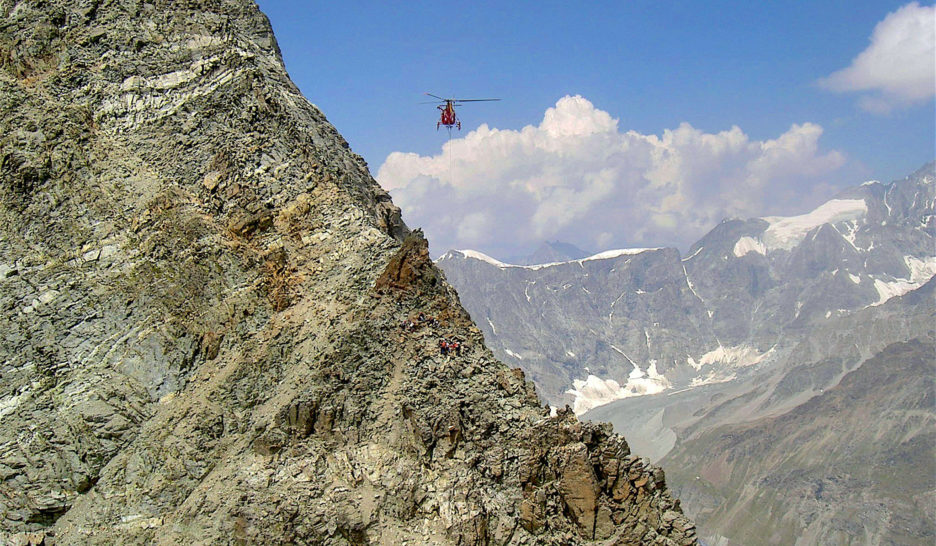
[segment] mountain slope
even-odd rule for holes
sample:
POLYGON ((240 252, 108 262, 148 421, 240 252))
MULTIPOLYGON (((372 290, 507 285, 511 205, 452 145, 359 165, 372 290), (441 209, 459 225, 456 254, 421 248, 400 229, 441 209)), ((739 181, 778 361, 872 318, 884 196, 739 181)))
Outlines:
POLYGON ((559 262, 571 261, 581 259, 589 256, 589 253, 584 251, 573 245, 557 241, 555 242, 547 242, 543 244, 535 251, 530 255, 522 258, 516 262, 523 265, 530 265, 559 262))
POLYGON ((429 260, 427 244, 418 232, 410 234, 388 196, 369 175, 364 162, 289 81, 267 20, 249 0, 118 2, 0 3, 0 333, 0 473, 0 540, 63 544, 283 542, 333 544, 390 543, 460 544, 695 543, 694 528, 666 489, 662 471, 636 456, 605 426, 579 423, 571 414, 550 417, 521 373, 495 361, 452 290, 429 260), (441 336, 459 339, 464 347, 459 356, 438 354, 441 336), (429 312, 439 324, 402 330, 401 322, 429 312))
POLYGON ((934 392, 933 379, 936 370, 934 340, 914 340, 890 345, 845 376, 838 384, 781 416, 709 429, 680 446, 663 460, 663 464, 696 475, 679 480, 707 493, 724 499, 707 509, 703 517, 708 527, 741 543, 759 542, 782 544, 864 544, 870 541, 891 544, 922 544, 936 535, 931 506, 936 485, 934 392))
POLYGON ((632 374, 646 375, 646 383, 632 382, 633 389, 661 387, 653 381, 677 358, 682 360, 709 335, 704 325, 704 310, 684 279, 678 253, 672 249, 651 249, 642 251, 543 266, 513 267, 501 266, 454 251, 442 256, 438 262, 452 283, 463 291, 463 299, 474 303, 470 310, 493 347, 524 368, 551 403, 557 404, 563 392, 588 368, 590 373, 618 379, 622 386, 632 374), (656 340, 666 340, 658 346, 656 340))

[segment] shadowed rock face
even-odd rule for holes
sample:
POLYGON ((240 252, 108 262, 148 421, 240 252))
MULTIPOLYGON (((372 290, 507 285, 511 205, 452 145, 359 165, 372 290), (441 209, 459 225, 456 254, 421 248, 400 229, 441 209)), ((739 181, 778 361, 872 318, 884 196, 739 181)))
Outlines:
POLYGON ((388 196, 370 177, 364 162, 288 80, 267 20, 252 2, 15 2, 0 0, 0 423, 0 538, 60 544, 270 542, 349 544, 572 544, 600 540, 615 544, 693 544, 695 531, 665 487, 662 471, 636 456, 608 427, 581 423, 566 412, 550 418, 521 372, 495 361, 455 294, 428 258, 427 243, 418 232, 410 234, 388 196), (461 341, 461 356, 438 354, 440 337, 461 341), (401 330, 421 312, 438 320, 401 330))

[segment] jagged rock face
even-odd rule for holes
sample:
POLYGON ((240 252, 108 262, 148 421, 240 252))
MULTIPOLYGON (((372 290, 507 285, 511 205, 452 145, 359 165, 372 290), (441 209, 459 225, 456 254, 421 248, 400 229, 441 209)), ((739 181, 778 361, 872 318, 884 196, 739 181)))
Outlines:
POLYGON ((272 318, 272 341, 262 351, 279 353, 277 359, 259 364, 251 359, 201 367, 178 400, 145 424, 137 440, 108 463, 95 487, 61 518, 55 528, 58 542, 162 541, 172 543, 231 537, 248 542, 287 541, 337 543, 568 543, 596 539, 692 542, 692 527, 665 491, 662 472, 630 454, 622 438, 608 436, 609 428, 579 423, 570 414, 550 419, 521 373, 496 366, 452 291, 433 268, 423 238, 409 238, 362 298, 327 328, 311 322, 305 298, 272 318), (439 358, 436 342, 439 334, 461 339, 466 348, 460 358, 439 358), (412 331, 400 330, 399 319, 421 311, 439 319, 439 325, 412 331), (254 407, 237 399, 250 393, 257 398, 254 407), (259 380, 266 380, 262 397, 254 390, 259 380), (300 349, 317 345, 323 352, 300 349))
POLYGON ((634 455, 608 427, 581 423, 568 413, 550 417, 521 373, 496 362, 453 291, 428 259, 426 241, 403 225, 398 210, 320 112, 300 95, 284 71, 268 22, 252 2, 0 2, 0 319, 2 370, 0 378, 0 538, 61 544, 198 543, 571 544, 599 540, 615 544, 692 544, 695 531, 665 487, 662 471, 634 455), (461 354, 442 356, 437 343, 442 336, 462 342, 461 354), (399 325, 422 311, 438 321, 402 330, 399 325))
POLYGON ((357 267, 393 249, 385 234, 405 229, 385 195, 371 185, 363 161, 342 150, 343 140, 287 80, 265 18, 249 3, 49 3, 3 2, 0 82, 2 105, 0 160, 2 302, 3 420, 0 426, 5 489, 13 500, 3 510, 7 528, 50 523, 68 507, 76 494, 91 488, 104 464, 133 438, 140 425, 154 414, 154 402, 181 389, 197 365, 238 343, 302 288, 295 264, 313 259, 324 273, 358 255, 357 267), (300 220, 316 223, 320 237, 338 236, 337 223, 364 233, 341 244, 295 244, 300 220))

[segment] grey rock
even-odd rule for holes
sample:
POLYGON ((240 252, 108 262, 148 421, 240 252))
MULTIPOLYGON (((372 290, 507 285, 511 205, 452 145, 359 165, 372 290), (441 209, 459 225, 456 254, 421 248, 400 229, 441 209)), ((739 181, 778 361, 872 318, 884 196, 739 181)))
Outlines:
MULTIPOLYGON (((595 491, 584 509, 601 515, 601 534, 636 543, 649 531, 683 541, 692 536, 669 526, 634 528, 607 524, 633 512, 643 516, 675 502, 664 487, 645 488, 642 497, 613 497, 614 484, 632 479, 614 472, 628 445, 606 427, 579 422, 569 413, 550 418, 525 376, 495 360, 439 270, 429 261, 426 241, 406 227, 388 195, 369 175, 366 164, 288 78, 268 21, 251 1, 144 3, 128 0, 77 3, 0 3, 0 265, 0 442, 0 541, 66 544, 163 543, 484 544, 496 537, 515 544, 578 544, 594 540, 594 525, 568 516, 561 493, 567 452, 575 451, 578 471, 593 465, 595 491), (415 332, 401 331, 399 324, 423 311, 439 319, 415 332), (442 335, 464 343, 461 356, 439 356, 437 341, 442 335), (535 532, 521 525, 523 502, 530 497, 538 508, 535 532)), ((634 478, 648 480, 649 467, 634 478)))

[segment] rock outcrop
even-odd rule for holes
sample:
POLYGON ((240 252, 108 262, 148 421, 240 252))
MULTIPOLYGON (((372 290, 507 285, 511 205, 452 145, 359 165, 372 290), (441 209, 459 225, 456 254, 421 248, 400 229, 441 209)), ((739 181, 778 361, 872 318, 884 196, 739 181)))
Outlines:
POLYGON ((666 489, 662 471, 630 453, 626 443, 606 426, 579 423, 567 410, 550 417, 523 374, 495 360, 452 289, 428 258, 427 242, 403 224, 398 210, 320 111, 304 99, 286 75, 269 23, 250 0, 28 2, 0 1, 0 436, 0 538, 9 542, 59 544, 161 543, 468 544, 694 544, 695 530, 666 489), (461 350, 443 356, 438 349, 440 337, 460 342, 461 350))

